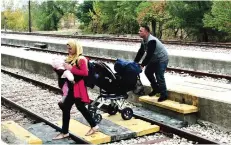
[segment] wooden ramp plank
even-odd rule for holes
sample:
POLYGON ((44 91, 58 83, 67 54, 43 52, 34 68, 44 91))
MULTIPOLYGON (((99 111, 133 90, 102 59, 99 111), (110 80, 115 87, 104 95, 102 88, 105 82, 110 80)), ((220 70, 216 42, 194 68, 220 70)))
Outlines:
POLYGON ((166 100, 162 102, 159 102, 157 101, 159 97, 157 97, 141 96, 140 98, 139 96, 139 101, 142 102, 144 102, 149 104, 154 105, 167 109, 177 112, 184 114, 195 113, 193 112, 198 112, 198 108, 196 106, 184 104, 179 104, 181 103, 170 100, 166 100))
POLYGON ((133 118, 129 120, 123 120, 120 113, 118 113, 115 115, 110 115, 106 113, 101 115, 103 116, 103 118, 113 122, 114 123, 127 128, 136 133, 136 136, 141 136, 149 134, 156 132, 158 132, 160 128, 159 126, 155 125, 150 125, 152 124, 145 121, 138 119, 133 118))
MULTIPOLYGON (((70 119, 70 121, 69 128, 70 132, 79 137, 80 137, 85 140, 94 144, 98 144, 110 142, 111 141, 111 137, 102 133, 103 132, 97 132, 94 134, 90 136, 85 136, 85 135, 90 128, 90 127, 85 125, 81 123, 76 120, 72 119, 70 119)), ((62 121, 58 121, 57 123, 61 128, 62 124, 62 121)))
POLYGON ((31 133, 18 124, 13 121, 6 121, 1 123, 3 127, 11 132, 15 135, 16 139, 18 139, 23 142, 29 144, 42 144, 42 140, 31 133))
MULTIPOLYGON (((136 133, 124 127, 114 123, 108 120, 104 119, 103 118, 99 124, 98 123, 99 127, 99 131, 111 137, 111 141, 118 141, 126 139, 128 139, 136 137, 136 133)), ((83 118, 81 114, 74 119, 76 120, 88 126, 89 126, 89 124, 84 117, 83 118)))

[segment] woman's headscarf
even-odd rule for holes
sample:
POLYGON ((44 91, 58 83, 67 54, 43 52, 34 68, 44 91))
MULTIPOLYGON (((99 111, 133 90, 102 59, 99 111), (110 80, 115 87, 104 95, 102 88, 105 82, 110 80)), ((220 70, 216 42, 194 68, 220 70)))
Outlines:
POLYGON ((69 54, 65 61, 68 63, 70 63, 72 65, 76 65, 76 61, 79 62, 77 61, 81 58, 78 56, 81 56, 83 52, 82 46, 75 40, 74 39, 70 39, 67 44, 70 45, 71 49, 75 51, 75 53, 76 54, 72 55, 69 54))

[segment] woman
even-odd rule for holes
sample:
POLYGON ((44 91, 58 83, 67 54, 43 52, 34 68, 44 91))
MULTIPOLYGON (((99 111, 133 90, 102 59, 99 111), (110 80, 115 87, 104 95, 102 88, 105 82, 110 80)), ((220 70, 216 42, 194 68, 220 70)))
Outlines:
MULTIPOLYGON (((89 103, 90 101, 85 84, 83 79, 82 79, 72 85, 71 83, 67 84, 69 85, 69 89, 68 94, 63 104, 63 116, 62 133, 57 135, 54 139, 60 139, 65 138, 69 136, 68 129, 69 129, 70 113, 72 106, 75 102, 75 104, 77 108, 88 122, 90 124, 91 128, 86 134, 86 136, 92 135, 93 134, 97 131, 99 127, 98 126, 85 106, 85 103, 89 103)), ((81 45, 74 40, 69 40, 67 44, 68 54, 69 54, 64 65, 66 69, 71 71, 73 75, 82 76, 87 76, 88 74, 87 60, 83 55, 82 57, 83 50, 81 45)))

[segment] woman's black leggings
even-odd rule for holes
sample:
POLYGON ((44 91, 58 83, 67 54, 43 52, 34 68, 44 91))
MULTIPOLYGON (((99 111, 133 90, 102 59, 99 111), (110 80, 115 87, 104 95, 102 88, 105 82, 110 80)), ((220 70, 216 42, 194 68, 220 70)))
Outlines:
MULTIPOLYGON (((63 110, 62 108, 63 114, 63 118, 62 133, 66 134, 67 133, 68 133, 70 117, 70 111, 74 103, 75 103, 75 104, 77 108, 88 122, 89 123, 91 127, 95 127, 96 126, 96 122, 95 121, 92 117, 90 113, 85 106, 85 103, 80 100, 82 99, 78 98, 79 99, 74 98, 73 94, 72 93, 68 93, 68 95, 65 100, 63 104, 63 110)), ((70 91, 68 92, 72 92, 74 91, 70 91)))

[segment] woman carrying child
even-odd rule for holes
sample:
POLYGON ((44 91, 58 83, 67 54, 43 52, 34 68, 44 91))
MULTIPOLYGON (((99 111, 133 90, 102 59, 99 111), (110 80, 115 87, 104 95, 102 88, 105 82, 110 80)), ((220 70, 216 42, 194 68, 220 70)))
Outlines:
MULTIPOLYGON (((73 104, 75 104, 77 108, 81 113, 90 125, 91 129, 86 133, 86 137, 87 136, 94 134, 98 129, 99 128, 95 121, 92 117, 90 113, 85 106, 85 103, 90 103, 90 101, 85 84, 83 78, 72 85, 72 83, 68 83, 69 87, 68 94, 63 103, 63 107, 62 110, 63 114, 62 119, 63 122, 62 127, 62 132, 59 134, 54 138, 52 139, 60 139, 65 138, 69 136, 68 129, 69 129, 70 115, 70 111, 72 107, 73 104)), ((65 61, 66 62, 64 65, 65 69, 70 70, 73 75, 80 76, 85 77, 83 76, 88 76, 88 72, 87 59, 82 55, 83 51, 82 46, 75 40, 70 40, 68 41, 67 46, 68 54, 69 54, 65 61)))

